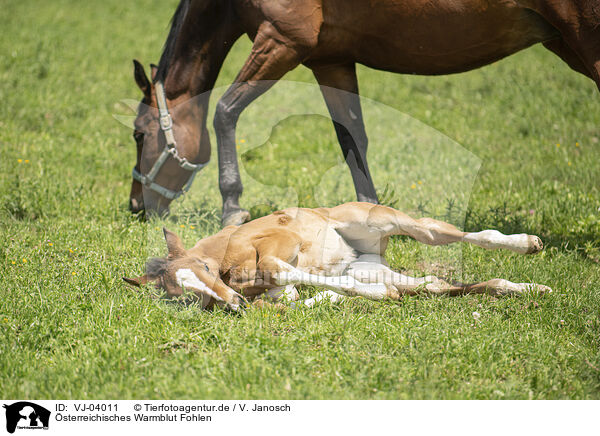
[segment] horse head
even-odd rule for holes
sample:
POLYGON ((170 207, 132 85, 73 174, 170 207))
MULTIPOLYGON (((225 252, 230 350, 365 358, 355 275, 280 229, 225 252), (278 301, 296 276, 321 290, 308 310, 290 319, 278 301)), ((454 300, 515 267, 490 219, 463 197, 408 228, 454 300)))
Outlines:
POLYGON ((210 141, 206 125, 206 115, 208 103, 208 95, 190 96, 190 92, 179 90, 174 85, 167 92, 165 84, 156 81, 157 67, 152 65, 152 81, 148 78, 141 63, 134 60, 134 78, 143 95, 134 124, 134 137, 137 149, 137 159, 134 167, 129 206, 133 213, 144 212, 161 215, 168 212, 170 203, 188 189, 194 174, 210 159, 210 141))

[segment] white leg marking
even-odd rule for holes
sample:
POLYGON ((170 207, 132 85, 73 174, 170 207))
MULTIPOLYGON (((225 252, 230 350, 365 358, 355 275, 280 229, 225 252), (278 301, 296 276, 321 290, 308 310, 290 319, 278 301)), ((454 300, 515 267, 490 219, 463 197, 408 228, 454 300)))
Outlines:
POLYGON ((268 290, 266 294, 271 298, 276 301, 286 300, 289 301, 295 301, 299 298, 299 294, 294 285, 292 283, 287 285, 274 288, 268 290))
POLYGON ((216 299, 218 301, 225 301, 220 297, 211 289, 203 282, 198 278, 194 272, 190 269, 184 268, 186 269, 180 269, 176 271, 176 278, 178 285, 184 288, 197 291, 216 299))
POLYGON ((526 254, 530 252, 532 243, 531 239, 536 237, 524 234, 505 235, 496 230, 485 230, 477 233, 468 233, 463 237, 463 241, 477 245, 487 249, 506 249, 514 251, 521 254, 526 254))
MULTIPOLYGON (((308 307, 313 307, 317 303, 327 298, 333 303, 340 301, 346 298, 346 297, 335 292, 331 291, 324 291, 318 293, 315 297, 304 300, 299 303, 303 304, 308 307)), ((297 307, 295 302, 294 304, 293 302, 292 307, 297 307)))
POLYGON ((491 286, 493 286, 499 295, 517 295, 530 290, 537 291, 544 293, 552 293, 552 289, 546 286, 533 283, 514 283, 504 279, 494 279, 489 281, 491 286))
POLYGON ((282 270, 272 276, 275 282, 281 285, 294 284, 303 284, 307 285, 320 286, 347 296, 363 296, 375 300, 380 300, 387 296, 387 287, 381 283, 365 284, 347 275, 343 276, 320 276, 304 272, 278 259, 276 261, 282 270))
POLYGON ((378 260, 379 256, 370 255, 362 256, 356 261, 349 266, 345 273, 364 283, 380 283, 399 291, 404 290, 413 289, 420 285, 428 283, 437 282, 437 278, 433 276, 429 276, 416 278, 402 274, 392 270, 385 264, 378 260))

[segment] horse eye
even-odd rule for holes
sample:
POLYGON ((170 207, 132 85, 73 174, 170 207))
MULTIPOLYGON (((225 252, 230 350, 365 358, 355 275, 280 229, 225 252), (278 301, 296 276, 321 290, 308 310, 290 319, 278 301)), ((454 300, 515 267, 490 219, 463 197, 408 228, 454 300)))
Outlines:
POLYGON ((134 131, 133 136, 136 141, 139 142, 143 139, 144 134, 142 132, 135 130, 134 131))
POLYGON ((195 258, 196 262, 203 264, 204 267, 207 272, 209 272, 209 268, 207 264, 204 262, 200 260, 196 259, 195 258))

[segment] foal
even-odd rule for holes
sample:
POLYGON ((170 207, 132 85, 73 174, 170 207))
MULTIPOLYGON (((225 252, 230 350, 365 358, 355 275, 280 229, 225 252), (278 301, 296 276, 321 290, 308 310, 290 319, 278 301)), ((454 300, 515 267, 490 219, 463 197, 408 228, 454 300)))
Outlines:
POLYGON ((148 262, 146 275, 133 279, 124 279, 131 284, 138 285, 154 282, 171 297, 181 296, 187 291, 193 293, 205 308, 212 308, 215 304, 236 310, 247 300, 256 300, 263 296, 279 299, 297 300, 299 296, 293 285, 313 285, 327 290, 323 293, 302 303, 310 306, 327 295, 335 301, 347 296, 361 296, 374 300, 391 299, 398 300, 404 295, 414 295, 422 292, 440 295, 460 295, 470 293, 486 293, 492 295, 517 295, 528 290, 551 292, 547 286, 528 283, 513 283, 501 278, 473 284, 450 283, 432 276, 413 278, 391 270, 383 258, 390 235, 407 235, 423 243, 431 245, 444 245, 455 242, 467 242, 488 249, 507 249, 522 254, 534 254, 543 248, 538 236, 523 234, 505 235, 495 230, 486 230, 475 233, 462 232, 450 224, 429 218, 414 219, 390 207, 359 202, 353 202, 330 208, 305 209, 295 208, 278 211, 240 226, 229 226, 212 236, 200 240, 193 248, 186 250, 181 241, 174 233, 164 230, 168 251, 167 258, 152 259, 148 262))

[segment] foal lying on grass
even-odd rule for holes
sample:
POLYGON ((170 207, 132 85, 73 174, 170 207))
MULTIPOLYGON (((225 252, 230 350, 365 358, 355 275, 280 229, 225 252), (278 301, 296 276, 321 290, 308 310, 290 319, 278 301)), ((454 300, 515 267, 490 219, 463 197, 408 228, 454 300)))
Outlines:
POLYGON ((330 208, 307 209, 292 208, 277 212, 239 226, 228 226, 215 235, 200 240, 193 248, 186 250, 177 235, 164 229, 169 256, 148 260, 146 275, 133 279, 124 278, 129 283, 137 286, 153 282, 171 297, 183 296, 184 292, 193 293, 203 307, 209 309, 217 305, 236 310, 248 300, 262 301, 261 296, 267 296, 275 300, 283 298, 296 301, 299 297, 294 285, 314 285, 328 290, 315 297, 301 302, 309 307, 326 296, 336 301, 347 296, 361 296, 375 300, 389 298, 397 300, 404 295, 414 295, 422 292, 439 295, 460 295, 470 293, 485 293, 497 296, 519 294, 527 290, 551 292, 550 288, 542 285, 526 283, 513 283, 501 278, 473 284, 450 283, 432 276, 414 278, 392 271, 383 258, 390 235, 407 235, 423 243, 431 245, 443 245, 455 242, 467 242, 488 249, 507 249, 522 254, 533 254, 542 250, 542 243, 537 236, 523 234, 505 235, 495 230, 487 230, 475 233, 462 232, 452 225, 429 218, 414 219, 392 208, 368 203, 353 202, 330 208))

